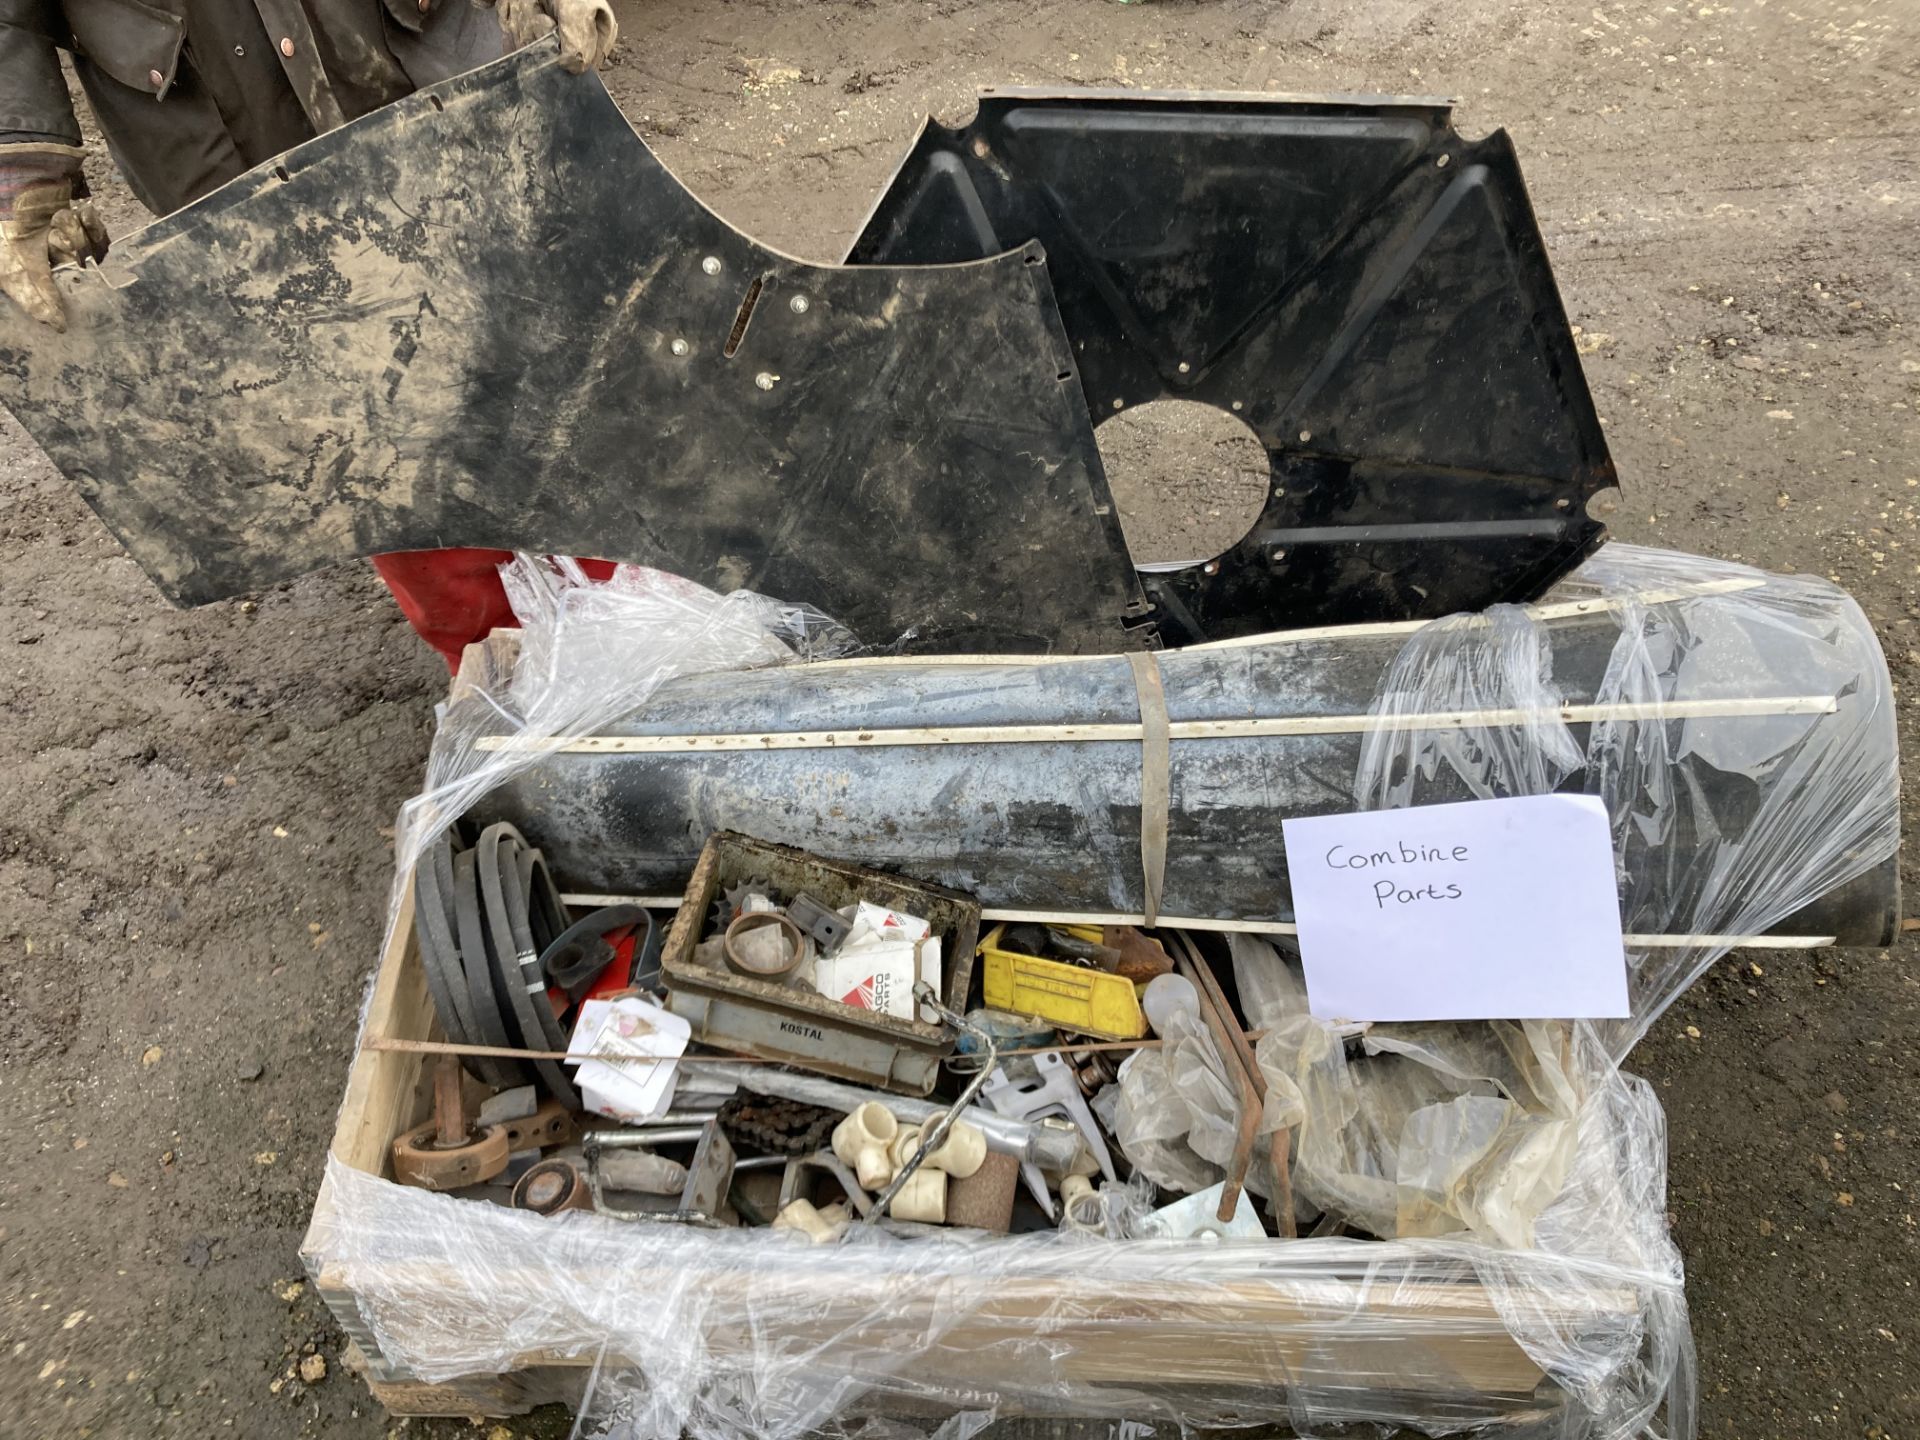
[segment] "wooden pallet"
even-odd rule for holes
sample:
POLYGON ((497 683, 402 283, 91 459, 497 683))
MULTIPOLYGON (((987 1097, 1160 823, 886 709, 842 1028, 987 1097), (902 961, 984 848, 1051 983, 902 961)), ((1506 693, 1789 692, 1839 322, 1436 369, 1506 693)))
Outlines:
MULTIPOLYGON (((1262 1414, 1290 1387, 1312 1392, 1315 1417, 1328 1419, 1329 1397, 1351 1396, 1355 1417, 1396 1413, 1396 1395, 1428 1414, 1436 1404, 1464 1423, 1509 1424, 1540 1412, 1543 1372, 1508 1332, 1489 1292, 1474 1283, 1322 1277, 1239 1282, 1163 1280, 1145 1294, 1109 1278, 1111 1268, 1091 1265, 1034 1282, 989 1278, 970 1293, 965 1271, 943 1276, 923 1294, 880 1296, 839 1272, 825 1294, 803 1268, 794 1268, 796 1344, 844 1334, 850 1356, 885 1357, 895 1334, 925 1334, 916 1312, 939 1306, 938 1341, 915 1351, 903 1373, 931 1394, 1034 1393, 1052 1380, 1096 1395, 1102 1386, 1151 1387, 1163 1394, 1243 1392, 1262 1414), (1047 1345, 1012 1345, 1044 1323, 1047 1345), (1027 1354, 1035 1374, 1007 1374, 1027 1354)), ((356 1298, 362 1289, 430 1296, 437 1281, 429 1263, 388 1260, 377 1277, 325 1258, 322 1239, 340 1197, 323 1183, 304 1251, 314 1285, 357 1347, 372 1396, 395 1415, 505 1416, 554 1400, 578 1401, 592 1360, 533 1350, 517 1355, 511 1371, 427 1383, 382 1349, 356 1298)), ((367 1174, 387 1176, 390 1143, 428 1111, 422 1054, 371 1049, 363 1042, 353 1062, 331 1152, 342 1164, 367 1174)), ((363 1035, 414 1040, 440 1039, 414 939, 409 898, 376 977, 363 1035)), ((1530 1298, 1541 1312, 1559 1307, 1562 1334, 1630 1333, 1640 1322, 1632 1292, 1583 1288, 1558 1305, 1551 1294, 1530 1298)), ((778 1342, 778 1319, 748 1335, 711 1331, 704 1342, 720 1359, 778 1342)), ((489 1279, 508 1291, 524 1286, 528 1313, 553 1272, 505 1263, 489 1279)), ((760 1296, 789 1277, 714 1266, 704 1288, 751 1282, 760 1296)), ((664 1276, 654 1293, 673 1288, 664 1276)))

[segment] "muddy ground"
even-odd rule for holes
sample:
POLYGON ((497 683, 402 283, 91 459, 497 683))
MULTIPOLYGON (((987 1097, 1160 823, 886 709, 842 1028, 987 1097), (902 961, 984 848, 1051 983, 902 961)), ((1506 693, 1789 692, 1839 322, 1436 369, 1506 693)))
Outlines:
MULTIPOLYGON (((417 778, 445 673, 359 566, 186 614, 169 608, 31 443, 9 422, 0 441, 0 643, 12 657, 0 718, 0 1433, 24 1436, 383 1436, 391 1428, 340 1364, 343 1339, 311 1295, 290 1286, 385 908, 392 814, 417 778), (328 1367, 314 1383, 287 1376, 310 1351, 328 1367)), ((821 260, 838 256, 925 113, 964 117, 976 86, 1015 83, 1453 94, 1464 132, 1513 132, 1625 486, 1619 536, 1835 577, 1861 598, 1903 685, 1920 672, 1920 277, 1920 7, 1913 1, 1737 0, 1724 4, 1357 0, 987 0, 894 4, 881 0, 626 4, 613 92, 670 165, 728 219, 775 245, 821 260)), ((1889 952, 1732 957, 1672 1011, 1634 1058, 1669 1110, 1672 1220, 1687 1259, 1706 1436, 1920 1435, 1920 1127, 1919 996, 1911 944, 1889 952)), ((1123 493, 1129 528, 1162 556, 1190 553, 1231 518, 1233 488, 1174 465, 1164 490, 1123 493)), ((136 213, 101 159, 93 169, 123 232, 136 213)), ((565 1433, 551 1414, 505 1425, 507 1435, 565 1433)), ((414 1423, 406 1433, 473 1434, 461 1423, 414 1423)))

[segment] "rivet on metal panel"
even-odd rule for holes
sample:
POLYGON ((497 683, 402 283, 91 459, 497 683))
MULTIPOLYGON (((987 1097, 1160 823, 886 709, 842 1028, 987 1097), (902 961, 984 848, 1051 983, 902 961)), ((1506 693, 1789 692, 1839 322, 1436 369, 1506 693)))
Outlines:
POLYGON ((1217 574, 1219 569, 1219 564, 1217 560, 1209 561, 1202 567, 1204 573, 1210 575, 1217 574))
POLYGON ((764 371, 758 373, 755 378, 755 385, 763 391, 768 391, 772 389, 779 377, 764 371))
POLYGON ((1232 410, 1236 412, 1242 411, 1244 407, 1242 401, 1234 400, 1231 406, 1232 410))
POLYGON ((675 337, 670 343, 669 349, 674 356, 684 356, 688 354, 690 348, 688 342, 683 338, 675 337))
POLYGON ((1299 434, 1299 439, 1301 443, 1308 443, 1312 438, 1312 431, 1303 429, 1299 434))
POLYGON ((1437 168, 1446 168, 1450 163, 1450 156, 1443 154, 1437 158, 1436 164, 1437 168))
POLYGON ((295 43, 290 37, 283 37, 278 44, 283 57, 292 58, 295 52, 295 43))
POLYGON ((709 255, 702 259, 701 266, 703 272, 710 276, 719 274, 722 267, 721 261, 715 256, 709 255))
POLYGON ((1112 402, 1112 408, 1117 411, 1123 409, 1125 401, 1121 398, 1115 398, 1112 402))
POLYGON ((1190 373, 1191 367, 1189 362, 1182 361, 1178 363, 1177 369, 1179 373, 1184 374, 1190 373))
POLYGON ((810 307, 810 302, 805 295, 797 294, 791 297, 789 304, 791 311, 796 314, 805 314, 810 307))
POLYGON ((156 89, 161 88, 164 83, 164 75, 156 69, 149 72, 149 79, 152 86, 156 89))

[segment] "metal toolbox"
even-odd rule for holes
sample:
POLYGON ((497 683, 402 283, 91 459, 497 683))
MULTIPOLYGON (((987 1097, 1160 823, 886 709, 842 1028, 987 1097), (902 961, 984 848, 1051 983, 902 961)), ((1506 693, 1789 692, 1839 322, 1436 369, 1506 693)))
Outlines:
POLYGON ((761 879, 785 896, 804 891, 834 909, 862 899, 925 918, 942 944, 942 1000, 957 1012, 966 1008, 980 923, 980 904, 960 891, 808 855, 800 850, 719 831, 704 846, 662 951, 662 975, 668 990, 667 1008, 691 1023, 694 1041, 723 1049, 789 1061, 819 1072, 913 1096, 932 1092, 941 1060, 952 1052, 958 1037, 947 1026, 897 1018, 833 1001, 809 988, 757 979, 696 963, 693 958, 715 901, 730 886, 761 879))

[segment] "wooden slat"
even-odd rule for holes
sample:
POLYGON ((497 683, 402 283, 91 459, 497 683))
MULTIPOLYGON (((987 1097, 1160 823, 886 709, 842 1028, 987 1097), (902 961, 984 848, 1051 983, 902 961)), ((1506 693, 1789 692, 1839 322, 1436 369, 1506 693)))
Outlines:
POLYGON ((514 1373, 500 1375, 464 1377, 446 1384, 437 1385, 414 1381, 385 1381, 369 1378, 365 1381, 373 1397, 393 1417, 416 1417, 503 1418, 527 1413, 540 1401, 528 1395, 520 1377, 514 1373))
MULTIPOLYGON (((904 1370, 931 1385, 1041 1389, 1050 1383, 1123 1384, 1149 1377, 1171 1384, 1233 1388, 1379 1386, 1401 1392, 1505 1396, 1530 1395, 1543 1373, 1515 1342, 1483 1288, 1470 1283, 1418 1282, 1369 1284, 1337 1279, 1213 1282, 1157 1277, 1149 1292, 1122 1289, 1093 1273, 1033 1280, 990 1273, 976 1280, 963 1273, 860 1282, 836 1266, 829 1282, 796 1270, 787 1296, 779 1277, 717 1266, 700 1280, 708 1299, 704 1344, 719 1362, 794 1345, 816 1352, 816 1363, 868 1367, 897 1351, 904 1370), (752 1318, 740 1316, 750 1286, 752 1318)), ((431 1262, 383 1265, 378 1276, 358 1276, 351 1265, 328 1270, 327 1280, 346 1289, 375 1283, 390 1302, 398 1294, 425 1313, 439 1296, 468 1294, 473 1279, 431 1262)), ((593 1283, 590 1273, 564 1279, 507 1265, 487 1269, 488 1300, 510 1310, 537 1309, 542 1294, 593 1283)), ((1563 1327, 1586 1332, 1633 1323, 1630 1291, 1560 1307, 1563 1327)), ((686 1277, 627 1267, 620 1271, 621 1290, 634 1303, 684 1287, 686 1277)), ((512 1357, 515 1368, 589 1362, 532 1347, 512 1357)))
MULTIPOLYGON (((393 1139, 414 1122, 423 1061, 421 1055, 372 1050, 362 1045, 355 1055, 331 1150, 342 1163, 369 1174, 385 1175, 393 1139)), ((413 923, 414 895, 409 885, 370 998, 364 1031, 367 1036, 427 1039, 439 1038, 439 1029, 417 951, 413 923)))
POLYGON ((471 643, 463 649, 459 666, 450 687, 449 702, 456 703, 476 692, 494 694, 502 690, 510 682, 520 649, 521 634, 518 629, 496 629, 480 641, 471 643))

